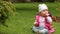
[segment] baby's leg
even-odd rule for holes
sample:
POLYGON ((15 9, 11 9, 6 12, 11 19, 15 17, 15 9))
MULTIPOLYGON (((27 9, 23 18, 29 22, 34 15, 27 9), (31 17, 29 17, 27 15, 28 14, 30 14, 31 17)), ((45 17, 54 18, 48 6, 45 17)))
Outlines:
POLYGON ((39 27, 34 26, 33 29, 34 32, 37 33, 39 29, 39 27))
POLYGON ((40 33, 41 34, 48 34, 48 30, 47 29, 43 29, 39 31, 40 33))
POLYGON ((44 28, 45 29, 39 29, 39 27, 35 27, 34 25, 33 30, 34 32, 38 34, 48 34, 48 30, 44 28))

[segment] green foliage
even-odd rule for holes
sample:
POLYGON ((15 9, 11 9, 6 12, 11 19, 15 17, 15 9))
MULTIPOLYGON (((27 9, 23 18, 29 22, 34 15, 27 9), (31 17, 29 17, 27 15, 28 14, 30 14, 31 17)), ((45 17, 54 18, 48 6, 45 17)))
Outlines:
POLYGON ((10 2, 4 1, 0 1, 0 22, 4 23, 5 21, 9 16, 9 15, 16 14, 14 13, 15 9, 15 6, 10 2))

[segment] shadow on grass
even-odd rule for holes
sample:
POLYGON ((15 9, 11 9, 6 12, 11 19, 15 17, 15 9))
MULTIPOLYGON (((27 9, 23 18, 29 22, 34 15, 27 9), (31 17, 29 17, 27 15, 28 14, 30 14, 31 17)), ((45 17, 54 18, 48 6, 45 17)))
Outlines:
POLYGON ((1 32, 0 30, 0 34, 9 34, 5 32, 1 32))

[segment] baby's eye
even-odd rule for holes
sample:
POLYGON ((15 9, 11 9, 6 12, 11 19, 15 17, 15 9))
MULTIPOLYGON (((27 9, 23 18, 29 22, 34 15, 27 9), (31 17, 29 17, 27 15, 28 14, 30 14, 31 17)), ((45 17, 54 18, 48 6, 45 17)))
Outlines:
POLYGON ((48 11, 47 8, 46 10, 42 10, 44 11, 48 11))

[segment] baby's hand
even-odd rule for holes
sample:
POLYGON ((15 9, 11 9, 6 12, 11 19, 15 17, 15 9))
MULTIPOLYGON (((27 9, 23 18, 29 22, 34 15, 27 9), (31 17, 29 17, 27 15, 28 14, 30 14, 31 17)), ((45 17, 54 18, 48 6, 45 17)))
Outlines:
POLYGON ((46 14, 48 16, 51 14, 46 14))
POLYGON ((40 25, 36 23, 36 24, 33 25, 37 27, 40 25))

